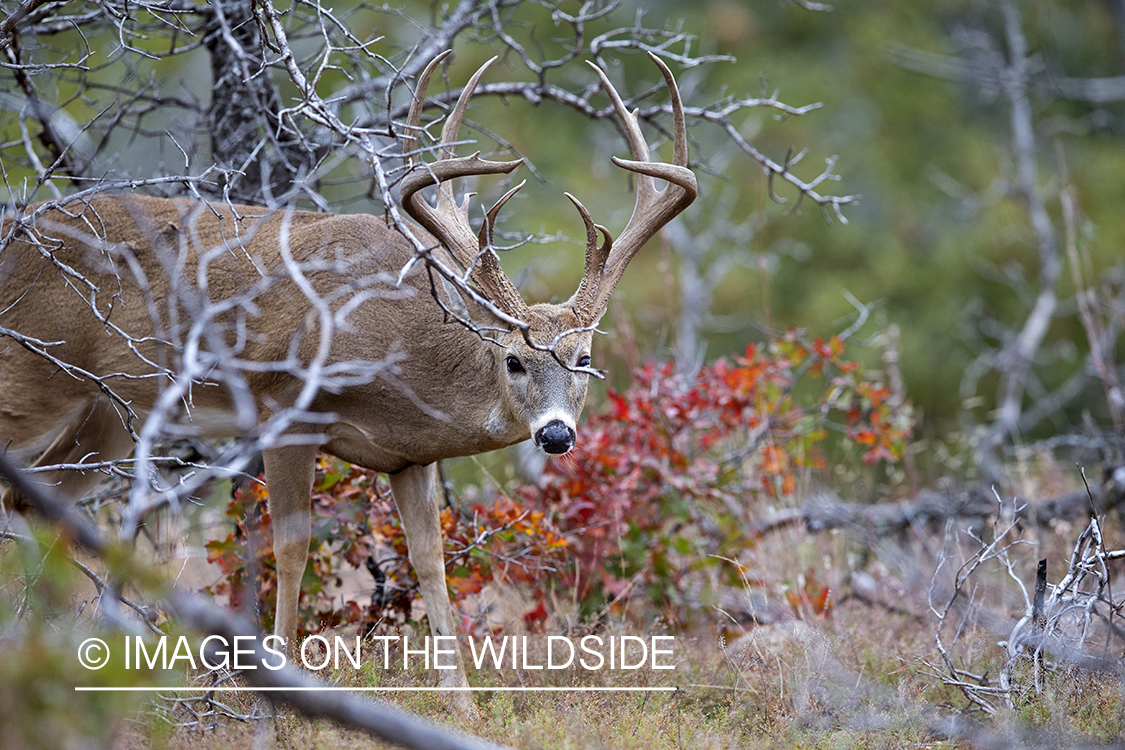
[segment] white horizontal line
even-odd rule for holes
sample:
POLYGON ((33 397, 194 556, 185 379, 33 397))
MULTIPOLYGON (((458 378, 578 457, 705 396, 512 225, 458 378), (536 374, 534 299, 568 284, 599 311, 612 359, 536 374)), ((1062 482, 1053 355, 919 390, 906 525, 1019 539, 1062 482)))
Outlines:
POLYGON ((206 692, 314 692, 318 691, 335 692, 530 692, 676 692, 678 687, 600 687, 578 686, 573 687, 555 686, 453 687, 359 687, 337 686, 264 687, 232 686, 210 687, 206 686, 154 687, 150 686, 128 687, 77 686, 73 689, 78 692, 181 692, 185 691, 206 692))

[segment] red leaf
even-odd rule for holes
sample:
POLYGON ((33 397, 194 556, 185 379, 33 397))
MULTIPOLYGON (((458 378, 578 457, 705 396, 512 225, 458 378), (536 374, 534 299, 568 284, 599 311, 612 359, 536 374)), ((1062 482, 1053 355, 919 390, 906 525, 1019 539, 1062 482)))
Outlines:
POLYGON ((545 599, 541 593, 536 607, 523 615, 524 622, 529 629, 537 632, 541 631, 548 616, 547 610, 545 606, 545 599))

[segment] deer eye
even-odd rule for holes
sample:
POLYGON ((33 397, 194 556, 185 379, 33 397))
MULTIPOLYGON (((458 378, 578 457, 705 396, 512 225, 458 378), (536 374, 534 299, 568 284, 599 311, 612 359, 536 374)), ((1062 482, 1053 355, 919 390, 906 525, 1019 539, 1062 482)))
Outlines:
POLYGON ((578 359, 577 366, 585 368, 586 367, 590 367, 591 363, 591 357, 588 355, 584 355, 578 359))
POLYGON ((514 374, 525 373, 525 368, 517 357, 510 355, 506 359, 506 367, 508 372, 514 374))

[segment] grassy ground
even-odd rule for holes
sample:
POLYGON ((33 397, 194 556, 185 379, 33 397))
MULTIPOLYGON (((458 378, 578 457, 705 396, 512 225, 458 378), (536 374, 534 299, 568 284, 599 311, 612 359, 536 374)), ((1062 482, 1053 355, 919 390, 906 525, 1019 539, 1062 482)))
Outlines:
MULTIPOLYGON (((655 681, 651 672, 591 680, 575 676, 554 683, 635 685, 656 683, 681 687, 676 694, 540 694, 478 693, 481 720, 467 723, 452 717, 435 694, 397 695, 391 702, 450 727, 515 747, 551 750, 610 748, 623 750, 798 747, 830 748, 974 747, 1007 736, 1022 736, 1044 746, 1103 745, 1125 738, 1125 711, 1119 679, 1110 675, 1059 675, 1041 696, 1031 696, 1013 709, 964 731, 975 738, 947 739, 936 730, 951 713, 943 704, 963 704, 952 691, 919 674, 911 660, 929 652, 932 633, 911 616, 877 613, 857 601, 843 604, 828 621, 760 627, 723 650, 717 640, 693 640, 678 646, 678 670, 655 681)), ((178 729, 152 721, 126 729, 117 742, 120 747, 169 748, 222 748, 245 745, 343 749, 380 746, 364 735, 305 718, 283 707, 275 716, 251 724, 228 721, 212 729, 178 729)), ((332 676, 338 684, 373 684, 371 673, 342 671, 332 676)), ((397 672, 382 684, 403 685, 425 683, 424 674, 397 672)), ((254 698, 244 695, 230 704, 247 713, 255 708, 254 698)), ((497 674, 471 675, 474 685, 497 684, 497 674)), ((270 715, 272 709, 260 702, 258 709, 270 715)), ((520 674, 531 684, 544 683, 520 674)))
MULTIPOLYGON (((925 689, 920 683, 900 694, 860 675, 860 669, 883 676, 901 666, 874 656, 882 650, 873 643, 839 661, 831 651, 837 636, 826 635, 820 627, 790 623, 758 629, 753 636, 722 650, 718 639, 693 639, 677 645, 677 671, 656 676, 652 672, 602 674, 593 679, 578 672, 544 681, 538 675, 483 673, 469 676, 474 685, 510 684, 521 678, 532 684, 639 686, 649 684, 680 686, 678 693, 579 693, 549 694, 477 693, 481 721, 466 723, 452 718, 433 693, 392 697, 398 705, 464 731, 521 748, 612 748, 631 749, 672 748, 909 746, 934 739, 909 716, 916 691, 925 689), (901 710, 907 713, 875 731, 854 725, 861 714, 901 710)), ((252 726, 232 721, 214 731, 132 729, 129 745, 176 748, 227 747, 252 740, 256 733, 272 743, 275 732, 289 748, 345 748, 373 746, 365 736, 308 720, 282 708, 275 723, 267 720, 252 726)), ((335 673, 336 683, 370 685, 377 678, 368 671, 335 673)), ((381 682, 390 685, 414 685, 426 682, 425 674, 397 672, 381 682)), ((895 623, 879 640, 891 639, 905 646, 901 623, 895 623)), ((858 628, 871 620, 859 608, 848 606, 858 617, 843 615, 858 628)), ((252 697, 237 702, 242 711, 252 711, 252 697)))
MULTIPOLYGON (((455 718, 434 694, 394 694, 390 702, 456 729, 516 747, 549 750, 600 748, 651 750, 655 748, 888 747, 975 747, 984 745, 1065 747, 1114 745, 1125 739, 1125 694, 1119 673, 1063 670, 1045 676, 1042 690, 1016 692, 1012 708, 1001 704, 995 717, 966 711, 970 704, 960 692, 927 673, 940 666, 934 643, 936 619, 928 609, 929 578, 909 578, 907 571, 933 571, 932 556, 943 541, 940 535, 913 538, 892 552, 870 553, 862 569, 871 578, 860 588, 849 574, 866 553, 844 534, 814 535, 791 529, 764 541, 741 559, 756 584, 751 593, 766 598, 772 623, 737 625, 716 610, 696 616, 689 635, 677 634, 674 671, 542 672, 510 669, 470 672, 472 685, 677 686, 678 692, 637 694, 578 693, 550 694, 477 693, 482 719, 468 724, 455 718), (794 607, 783 593, 798 585, 803 576, 814 576, 832 589, 836 604, 827 615, 814 615, 803 603, 794 607)), ((208 730, 137 725, 122 734, 118 743, 125 747, 218 748, 247 743, 280 744, 289 748, 376 747, 366 736, 306 719, 283 707, 273 718, 250 724, 232 721, 208 730)), ((1007 633, 983 615, 965 619, 950 650, 959 665, 996 675, 1004 652, 997 644, 1007 633)), ((1059 532, 1022 530, 1014 564, 1028 582, 1034 579, 1034 562, 1041 554, 1053 561, 1053 581, 1077 531, 1064 523, 1059 532)), ((1022 612, 1021 598, 1002 570, 983 570, 974 583, 979 596, 990 604, 980 611, 1010 625, 1022 612)), ((420 670, 376 669, 367 664, 360 670, 337 670, 328 678, 341 685, 432 685, 432 675, 420 670)), ((602 636, 661 632, 639 605, 616 610, 602 636)), ((236 703, 241 711, 273 712, 268 705, 244 696, 236 703)), ((1120 538, 1120 525, 1113 519, 1105 529, 1108 539, 1120 538)), ((542 661, 542 634, 537 635, 531 663, 542 661)), ((547 633, 563 633, 564 611, 547 633)), ((1030 684, 1030 665, 1021 676, 1030 684)))
MULTIPOLYGON (((868 544, 844 533, 813 533, 789 527, 744 550, 737 558, 750 584, 737 594, 756 604, 765 623, 742 622, 729 601, 720 608, 705 603, 663 615, 639 600, 618 605, 596 632, 602 636, 664 634, 666 621, 677 620, 674 671, 469 670, 473 686, 676 686, 675 693, 476 693, 481 719, 462 722, 432 693, 391 693, 389 702, 458 730, 519 748, 551 750, 598 748, 653 750, 657 748, 1047 747, 1120 746, 1125 738, 1125 692, 1120 671, 1122 640, 1106 638, 1104 623, 1094 621, 1089 650, 1119 668, 1094 671, 1063 668, 1041 676, 1041 689, 1014 690, 1011 707, 998 700, 996 716, 973 712, 963 693, 934 676, 943 670, 935 645, 936 618, 929 609, 931 586, 938 595, 949 582, 934 570, 954 571, 976 544, 961 528, 925 529, 868 544), (830 589, 832 606, 823 614, 790 595, 811 580, 830 589)), ((244 693, 223 695, 229 713, 258 717, 248 722, 226 717, 196 720, 173 701, 115 694, 75 694, 72 687, 91 678, 76 669, 74 651, 98 619, 87 582, 45 532, 39 545, 49 553, 39 559, 12 542, 0 549, 0 747, 247 748, 282 746, 290 749, 379 747, 366 736, 302 716, 244 693)), ((983 568, 971 579, 973 610, 960 610, 943 635, 957 666, 995 677, 1004 657, 1000 644, 1023 611, 1022 593, 1007 571, 995 565, 983 568)), ((1030 589, 1037 559, 1048 558, 1050 581, 1059 581, 1082 522, 1016 530, 1011 555, 1012 570, 1030 589)), ((369 655, 360 670, 342 669, 320 675, 341 686, 411 686, 433 684, 433 672, 375 668, 369 655)), ((544 632, 532 634, 531 663, 541 663, 544 638, 550 634, 585 635, 566 602, 555 602, 544 632)), ((522 635, 522 612, 531 606, 512 591, 499 591, 496 600, 510 603, 504 635, 522 635)), ((1111 515, 1103 529, 1109 548, 1125 548, 1121 519, 1111 515)), ((1030 659, 1015 672, 1023 686, 1033 684, 1030 659)), ((1120 559, 1108 571, 1125 586, 1120 559)))

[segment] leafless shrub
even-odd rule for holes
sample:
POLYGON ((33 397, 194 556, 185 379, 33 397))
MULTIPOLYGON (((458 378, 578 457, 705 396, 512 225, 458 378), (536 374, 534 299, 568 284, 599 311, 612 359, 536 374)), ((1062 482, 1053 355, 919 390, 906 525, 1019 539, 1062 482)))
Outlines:
MULTIPOLYGON (((1125 318, 1119 284, 1120 267, 1096 280, 1077 229, 1080 211, 1075 192, 1069 182, 1062 139, 1056 139, 1054 173, 1045 169, 1052 148, 1044 143, 1044 127, 1035 110, 1039 102, 1058 98, 1090 103, 1125 99, 1119 78, 1076 79, 1061 75, 1054 61, 1042 59, 1029 40, 1019 2, 1003 0, 973 21, 957 25, 951 35, 956 57, 895 46, 887 51, 891 60, 905 68, 964 84, 974 89, 985 103, 1005 106, 1008 121, 1010 164, 986 190, 973 194, 944 174, 935 180, 971 213, 1008 198, 1025 208, 1031 258, 984 272, 1012 290, 1021 301, 1024 319, 1015 323, 1002 319, 981 302, 969 307, 966 335, 978 356, 966 369, 961 384, 962 399, 975 399, 981 380, 991 373, 999 377, 995 413, 976 437, 975 460, 989 483, 1006 479, 1000 450, 1007 444, 1016 442, 1050 418, 1060 422, 1063 411, 1100 382, 1104 390, 1112 429, 1120 434, 1122 399, 1117 368, 1110 361, 1125 318), (1049 389, 1040 374, 1071 348, 1071 341, 1053 341, 1049 331, 1055 319, 1069 315, 1076 307, 1088 340, 1089 352, 1061 385, 1049 389), (1073 300, 1061 295, 1060 280, 1068 259, 1077 291, 1073 300), (1054 217, 1056 206, 1061 206, 1065 231, 1061 232, 1054 217)), ((1098 447, 1103 452, 1118 441, 1108 434, 1098 447)))
POLYGON ((1121 655, 1125 632, 1117 622, 1125 600, 1114 596, 1109 562, 1125 558, 1125 550, 1107 550, 1102 533, 1102 518, 1092 512, 1067 561, 1067 570, 1056 585, 1046 582, 1046 560, 1040 561, 1035 585, 1025 583, 1027 555, 1016 551, 1028 544, 1017 517, 1021 509, 1018 500, 1006 501, 997 496, 996 514, 987 539, 973 528, 956 531, 956 521, 949 521, 946 544, 939 558, 929 590, 929 607, 936 619, 934 642, 941 661, 922 661, 922 673, 958 690, 974 709, 992 715, 1021 706, 1028 695, 1040 695, 1053 675, 1071 671, 1125 673, 1121 655), (994 644, 1001 651, 978 653, 969 642, 978 629, 1000 639, 994 644), (1005 588, 1016 593, 1012 603, 1004 599, 1002 583, 989 577, 997 573, 1013 585, 1005 588), (965 542, 970 553, 958 562, 952 551, 965 542), (1023 613, 1014 619, 1006 613, 1014 609, 1023 613))

